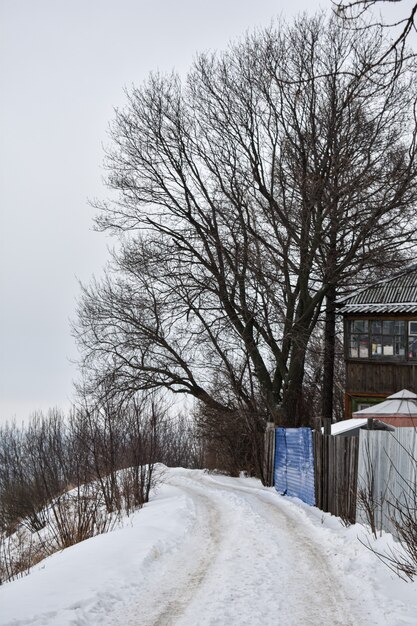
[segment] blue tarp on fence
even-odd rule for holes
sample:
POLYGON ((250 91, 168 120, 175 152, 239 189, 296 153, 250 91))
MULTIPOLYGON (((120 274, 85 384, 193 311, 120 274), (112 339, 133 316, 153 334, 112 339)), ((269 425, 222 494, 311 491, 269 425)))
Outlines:
POLYGON ((276 428, 275 437, 275 443, 274 483, 277 491, 283 494, 300 498, 303 501, 310 505, 315 505, 313 440, 311 428, 276 428))

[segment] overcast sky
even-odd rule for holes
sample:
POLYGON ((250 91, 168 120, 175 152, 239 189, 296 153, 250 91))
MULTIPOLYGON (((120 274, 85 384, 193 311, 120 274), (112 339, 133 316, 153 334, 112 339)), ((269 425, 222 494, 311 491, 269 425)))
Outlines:
POLYGON ((93 210, 88 207, 88 198, 106 197, 101 168, 108 124, 113 116, 113 108, 125 104, 123 87, 141 83, 151 70, 170 71, 173 67, 184 74, 197 51, 223 48, 248 29, 269 24, 277 14, 289 17, 305 10, 310 12, 330 5, 330 0, 153 0, 0 0, 0 419, 26 419, 34 411, 56 406, 66 409, 70 404, 76 367, 70 363, 78 356, 69 330, 79 292, 78 279, 87 282, 94 272, 98 276, 107 257, 105 235, 92 231, 93 210))

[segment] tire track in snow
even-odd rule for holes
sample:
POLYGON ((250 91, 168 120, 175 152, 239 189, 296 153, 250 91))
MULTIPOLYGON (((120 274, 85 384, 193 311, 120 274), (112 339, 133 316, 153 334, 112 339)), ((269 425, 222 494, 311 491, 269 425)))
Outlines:
MULTIPOLYGON (((222 571, 227 565, 219 554, 218 563, 211 561, 212 571, 206 572, 204 589, 197 590, 194 598, 195 611, 184 611, 183 618, 178 624, 190 626, 194 624, 234 624, 238 626, 245 624, 271 624, 283 617, 285 626, 316 626, 320 624, 335 626, 352 626, 358 622, 350 617, 352 598, 347 597, 340 582, 335 585, 336 573, 323 553, 321 545, 314 543, 312 537, 304 534, 300 521, 287 510, 279 507, 279 500, 272 505, 251 487, 227 486, 212 479, 199 476, 193 479, 190 475, 175 483, 177 487, 182 483, 187 493, 204 490, 213 506, 222 500, 222 511, 228 508, 237 513, 239 509, 244 513, 238 540, 233 529, 234 519, 229 520, 227 529, 222 529, 227 550, 235 555, 235 562, 231 569, 237 584, 234 591, 240 605, 230 610, 227 596, 222 600, 219 582, 223 580, 222 571), (204 618, 204 598, 209 596, 218 603, 217 611, 207 607, 207 616, 204 618), (286 565, 292 564, 291 571, 285 571, 280 565, 280 556, 286 565), (259 581, 264 581, 264 592, 259 603, 259 581), (248 597, 242 598, 237 588, 242 583, 244 588, 248 597), (199 622, 192 622, 196 615, 200 613, 199 622), (254 610, 249 613, 248 608, 251 603, 254 610), (249 558, 253 566, 247 567, 249 558), (243 560, 238 558, 241 552, 243 560)), ((188 598, 190 609, 194 599, 188 598)), ((233 605, 233 596, 229 599, 233 605)))
POLYGON ((164 552, 160 554, 156 551, 147 576, 140 588, 134 590, 134 596, 123 605, 116 608, 118 615, 111 615, 109 623, 113 626, 169 626, 177 623, 202 584, 211 564, 221 549, 220 542, 219 523, 220 511, 206 495, 198 490, 187 488, 176 478, 171 478, 168 482, 182 491, 192 499, 192 504, 195 510, 195 521, 184 541, 172 552, 164 552))
POLYGON ((219 491, 225 491, 235 495, 240 492, 246 502, 250 504, 254 515, 258 515, 266 522, 270 529, 270 540, 274 542, 274 536, 286 533, 290 541, 294 567, 290 573, 293 587, 302 590, 303 596, 302 602, 307 610, 303 620, 303 626, 322 624, 328 624, 334 626, 354 626, 358 623, 350 615, 353 598, 347 596, 341 584, 335 584, 338 577, 327 557, 323 553, 323 547, 313 542, 310 536, 304 534, 305 527, 300 524, 300 520, 287 509, 279 508, 279 499, 273 504, 263 498, 261 493, 251 493, 251 487, 232 487, 213 481, 219 491))
MULTIPOLYGON (((197 516, 205 521, 203 529, 199 531, 201 534, 200 541, 204 548, 203 552, 199 555, 197 562, 187 574, 184 580, 180 581, 180 585, 171 589, 170 594, 167 599, 167 603, 153 621, 153 626, 169 626, 176 623, 194 597, 198 589, 202 584, 207 573, 220 548, 220 539, 218 523, 219 511, 213 507, 212 503, 209 498, 197 493, 193 490, 187 489, 187 493, 192 492, 194 502, 197 506, 197 516)), ((175 481, 170 481, 170 483, 181 488, 183 487, 175 481)))
POLYGON ((195 521, 184 543, 174 553, 164 553, 151 565, 149 575, 136 600, 127 604, 123 619, 112 621, 112 626, 258 626, 277 624, 284 626, 352 626, 359 623, 371 626, 379 623, 366 614, 352 617, 352 605, 355 601, 343 584, 343 577, 335 571, 313 530, 297 509, 286 506, 278 499, 271 501, 271 492, 262 492, 259 487, 228 485, 212 476, 184 471, 183 475, 178 473, 167 482, 183 492, 195 507, 195 521))

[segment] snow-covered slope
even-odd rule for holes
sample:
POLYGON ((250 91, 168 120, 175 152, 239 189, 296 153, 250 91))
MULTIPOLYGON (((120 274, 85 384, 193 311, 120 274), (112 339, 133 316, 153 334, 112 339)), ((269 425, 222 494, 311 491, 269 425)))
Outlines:
POLYGON ((252 479, 236 479, 194 471, 176 469, 166 471, 166 481, 151 502, 135 515, 125 519, 122 527, 74 546, 45 560, 34 568, 29 576, 0 587, 0 625, 64 626, 72 624, 94 626, 144 626, 170 624, 188 626, 325 625, 377 625, 396 626, 417 624, 417 585, 400 581, 357 540, 357 535, 366 533, 360 526, 344 528, 337 519, 293 500, 281 497, 252 479))

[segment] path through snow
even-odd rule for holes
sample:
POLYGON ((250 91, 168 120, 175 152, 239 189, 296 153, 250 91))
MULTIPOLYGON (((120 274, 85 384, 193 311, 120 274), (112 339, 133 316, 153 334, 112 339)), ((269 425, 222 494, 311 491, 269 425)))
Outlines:
POLYGON ((177 469, 167 471, 167 481, 156 498, 121 529, 85 542, 47 560, 28 577, 0 587, 0 624, 11 626, 65 626, 70 624, 80 626, 266 626, 278 624, 282 626, 403 626, 416 624, 417 606, 408 604, 400 597, 405 584, 393 577, 355 538, 359 527, 341 528, 336 519, 282 497, 251 479, 236 479, 199 472, 177 469))
POLYGON ((143 624, 188 626, 216 624, 231 624, 252 626, 270 624, 280 621, 280 616, 285 615, 285 624, 350 626, 359 623, 357 618, 349 618, 353 598, 339 582, 335 588, 334 582, 337 577, 328 558, 322 555, 320 544, 315 542, 287 509, 262 498, 262 493, 250 488, 229 486, 200 474, 192 478, 188 476, 172 478, 171 483, 180 488, 192 503, 196 513, 194 525, 180 550, 166 557, 162 572, 158 563, 150 573, 145 589, 114 624, 143 624))
POLYGON ((355 589, 340 576, 332 563, 332 555, 324 554, 322 543, 297 507, 289 507, 277 496, 259 488, 258 484, 247 480, 247 485, 227 484, 227 478, 198 473, 183 472, 170 479, 170 484, 179 488, 187 497, 195 512, 194 523, 183 544, 175 553, 165 556, 162 568, 157 564, 150 568, 146 585, 135 601, 130 602, 117 621, 112 617, 109 622, 118 626, 142 624, 158 626, 197 626, 221 625, 252 626, 280 623, 286 626, 316 626, 320 625, 345 626, 385 623, 386 616, 380 613, 362 590, 361 598, 355 597, 355 589))

